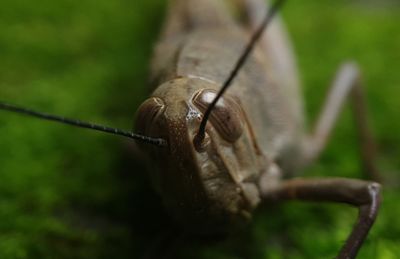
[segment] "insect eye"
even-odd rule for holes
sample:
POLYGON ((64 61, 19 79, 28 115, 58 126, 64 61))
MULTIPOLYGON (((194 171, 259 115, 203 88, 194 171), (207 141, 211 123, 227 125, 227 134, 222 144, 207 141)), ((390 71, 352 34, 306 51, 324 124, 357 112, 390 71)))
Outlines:
MULTIPOLYGON (((233 99, 228 97, 224 97, 219 100, 214 108, 211 113, 210 117, 210 121, 215 128, 221 136, 223 138, 229 142, 233 143, 242 135, 243 131, 243 122, 242 118, 241 109, 238 103, 233 99)), ((200 111, 204 113, 209 105, 211 104, 217 93, 213 90, 208 89, 206 90, 200 90, 193 98, 193 102, 200 111)))
POLYGON ((142 103, 137 112, 136 124, 136 130, 142 134, 148 133, 151 128, 153 123, 158 116, 165 110, 165 105, 163 101, 159 98, 155 97, 153 97, 146 100, 146 101, 142 103))

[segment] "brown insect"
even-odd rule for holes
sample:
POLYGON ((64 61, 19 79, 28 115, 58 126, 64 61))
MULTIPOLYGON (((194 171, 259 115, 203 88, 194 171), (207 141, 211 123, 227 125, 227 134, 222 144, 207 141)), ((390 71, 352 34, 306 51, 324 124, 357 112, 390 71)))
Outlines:
POLYGON ((277 1, 268 11, 263 0, 229 0, 230 10, 223 1, 207 0, 171 0, 164 29, 153 58, 152 77, 153 94, 137 109, 136 134, 115 129, 37 112, 1 102, 0 108, 73 125, 121 135, 142 141, 140 146, 147 155, 152 165, 150 172, 155 188, 160 194, 171 217, 188 231, 197 234, 208 234, 223 233, 250 220, 254 209, 262 203, 296 200, 345 203, 359 208, 359 217, 350 235, 338 254, 338 258, 354 258, 362 245, 377 215, 380 202, 380 185, 376 182, 339 178, 309 179, 303 178, 285 179, 313 162, 324 148, 346 97, 351 96, 357 129, 362 141, 362 158, 371 179, 378 180, 379 175, 375 166, 373 143, 368 127, 360 73, 355 63, 345 63, 339 70, 312 133, 305 132, 303 107, 293 56, 287 36, 279 18, 272 18, 284 1, 277 1), (231 13, 237 13, 236 19, 231 13), (237 53, 243 53, 239 58, 237 53))

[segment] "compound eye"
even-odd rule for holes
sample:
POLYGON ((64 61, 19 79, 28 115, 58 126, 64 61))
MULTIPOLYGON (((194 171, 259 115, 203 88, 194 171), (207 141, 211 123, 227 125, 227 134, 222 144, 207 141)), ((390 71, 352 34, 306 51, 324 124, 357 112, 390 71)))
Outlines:
MULTIPOLYGON (((232 98, 225 96, 220 99, 212 111, 210 117, 210 121, 211 123, 221 136, 225 140, 232 143, 236 141, 243 133, 243 121, 241 109, 240 105, 232 98)), ((198 92, 193 98, 193 102, 198 109, 204 114, 208 107, 212 102, 217 94, 217 92, 213 90, 209 89, 203 89, 198 92)))
POLYGON ((165 105, 163 101, 159 98, 155 97, 152 97, 143 102, 137 111, 135 127, 136 125, 136 131, 140 134, 150 134, 151 129, 154 128, 154 123, 158 117, 162 114, 165 109, 165 105))

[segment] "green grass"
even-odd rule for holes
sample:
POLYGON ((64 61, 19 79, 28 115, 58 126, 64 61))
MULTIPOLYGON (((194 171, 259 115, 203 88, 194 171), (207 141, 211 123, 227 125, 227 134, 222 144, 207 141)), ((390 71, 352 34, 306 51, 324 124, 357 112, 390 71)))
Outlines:
MULTIPOLYGON (((117 137, 76 129, 1 112, 0 119, 0 258, 135 258, 142 255, 161 228, 167 224, 159 199, 151 190, 144 169, 127 151, 126 142, 117 137)), ((128 129, 131 127, 135 110, 146 95, 147 71, 151 50, 162 22, 165 5, 163 0, 138 0, 26 1, 3 0, 0 15, 0 99, 45 111, 128 129)), ((380 148, 379 165, 387 181, 384 187, 384 200, 378 220, 360 254, 360 258, 396 258, 400 252, 399 193, 400 122, 399 118, 400 78, 398 71, 400 67, 400 5, 371 7, 356 1, 305 1, 289 1, 284 11, 284 16, 293 38, 307 102, 307 109, 311 122, 321 106, 324 94, 339 64, 345 59, 353 59, 359 62, 364 74, 373 128, 380 148)), ((332 258, 348 234, 357 215, 356 210, 340 205, 326 205, 289 203, 270 210, 264 209, 258 212, 252 225, 242 233, 216 245, 193 245, 182 254, 195 254, 199 258, 332 258)), ((305 172, 305 176, 340 176, 362 178, 351 114, 346 107, 329 145, 318 163, 305 172)))

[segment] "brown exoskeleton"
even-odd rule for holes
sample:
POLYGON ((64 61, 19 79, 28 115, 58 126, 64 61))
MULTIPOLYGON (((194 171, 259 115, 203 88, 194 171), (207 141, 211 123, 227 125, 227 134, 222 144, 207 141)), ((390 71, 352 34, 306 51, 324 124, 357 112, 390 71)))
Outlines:
POLYGON ((287 36, 278 18, 269 23, 278 7, 284 1, 277 1, 267 16, 264 0, 171 0, 166 24, 159 44, 155 52, 152 72, 153 92, 150 98, 143 103, 137 112, 136 129, 140 135, 83 122, 40 113, 0 102, 0 108, 83 127, 124 135, 147 142, 141 146, 147 154, 153 166, 151 174, 155 187, 161 195, 165 205, 173 218, 191 232, 201 234, 220 233, 249 220, 255 208, 261 203, 289 200, 321 201, 346 203, 359 208, 359 218, 350 235, 339 254, 338 258, 354 258, 367 235, 377 215, 380 197, 379 183, 339 178, 309 179, 299 178, 283 181, 284 176, 290 176, 314 161, 324 147, 346 97, 351 94, 354 105, 355 119, 362 141, 363 149, 362 158, 371 177, 376 180, 379 176, 373 162, 373 145, 367 125, 359 71, 354 63, 346 63, 340 68, 314 130, 309 134, 305 132, 304 117, 296 69, 287 36), (270 24, 265 33, 261 34, 266 24, 270 24), (221 97, 226 88, 231 85, 229 91, 221 97), (253 33, 252 42, 247 44, 249 38, 253 33))
POLYGON ((304 118, 298 80, 290 45, 281 23, 277 18, 271 23, 251 55, 241 69, 228 92, 216 103, 204 132, 199 127, 204 114, 230 74, 238 58, 236 53, 241 53, 245 47, 250 34, 261 24, 266 10, 264 0, 229 1, 240 14, 241 22, 235 21, 222 1, 204 0, 171 1, 166 24, 154 56, 152 73, 155 90, 150 98, 139 107, 136 127, 141 134, 164 138, 169 145, 165 148, 147 146, 153 165, 152 176, 167 208, 176 220, 195 233, 223 231, 235 224, 248 220, 259 203, 269 201, 303 200, 347 203, 359 208, 360 213, 358 221, 338 257, 343 258, 355 257, 376 217, 379 205, 379 183, 339 178, 282 180, 282 176, 288 176, 314 161, 324 147, 344 101, 350 93, 353 98, 356 123, 363 142, 363 159, 372 177, 376 179, 378 175, 372 161, 373 149, 366 121, 359 70, 354 63, 346 63, 340 68, 313 132, 309 134, 304 131, 304 118))

